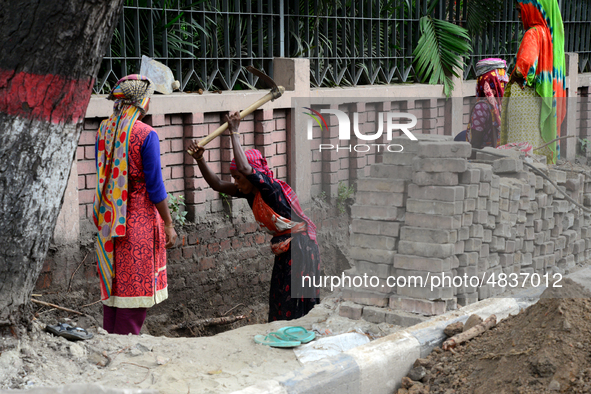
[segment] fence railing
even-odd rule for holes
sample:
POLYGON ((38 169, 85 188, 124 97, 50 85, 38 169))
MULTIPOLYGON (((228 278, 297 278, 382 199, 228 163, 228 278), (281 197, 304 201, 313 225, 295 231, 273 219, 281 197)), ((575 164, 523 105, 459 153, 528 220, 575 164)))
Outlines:
MULTIPOLYGON (((256 79, 243 68, 252 64, 273 76, 272 61, 273 57, 306 57, 310 59, 311 85, 316 86, 339 86, 404 82, 416 80, 412 53, 419 36, 419 19, 427 10, 426 0, 359 0, 355 1, 295 0, 126 0, 121 18, 100 69, 95 92, 104 94, 122 76, 139 71, 142 54, 169 65, 180 82, 182 91, 248 89, 255 85, 256 79)), ((472 38, 473 53, 465 60, 464 78, 473 78, 476 61, 487 57, 501 57, 513 64, 522 32, 521 24, 511 1, 507 0, 486 29, 472 38)), ((574 1, 560 0, 565 30, 565 51, 579 53, 579 68, 582 72, 591 70, 591 0, 574 1)), ((434 12, 435 17, 462 25, 466 23, 466 1, 442 0, 434 12)))

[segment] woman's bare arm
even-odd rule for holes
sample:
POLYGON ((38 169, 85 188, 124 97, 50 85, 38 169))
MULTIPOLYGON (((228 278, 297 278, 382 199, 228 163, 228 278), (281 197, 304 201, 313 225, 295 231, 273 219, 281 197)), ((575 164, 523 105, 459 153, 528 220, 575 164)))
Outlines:
POLYGON ((199 168, 206 182, 211 186, 213 190, 233 196, 238 192, 236 185, 232 182, 223 181, 210 169, 205 160, 203 155, 205 150, 203 147, 198 146, 197 142, 193 141, 188 149, 194 152, 192 156, 197 162, 199 168))
POLYGON ((241 145, 240 142, 238 130, 240 122, 240 116, 238 112, 234 112, 229 115, 231 116, 226 116, 226 120, 228 124, 228 129, 230 133, 233 149, 234 157, 237 168, 238 171, 244 175, 250 175, 254 172, 248 161, 241 145))

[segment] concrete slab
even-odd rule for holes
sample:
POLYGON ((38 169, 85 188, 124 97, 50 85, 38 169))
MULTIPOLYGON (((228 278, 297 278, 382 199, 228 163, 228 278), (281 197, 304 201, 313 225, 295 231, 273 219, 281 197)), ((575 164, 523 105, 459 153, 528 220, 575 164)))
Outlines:
MULTIPOLYGON (((279 387, 274 383, 266 383, 237 391, 232 394, 247 394, 262 392, 270 394, 305 393, 351 394, 356 393, 389 394, 399 387, 402 379, 408 372, 416 359, 425 357, 445 340, 443 330, 447 325, 459 321, 465 322, 473 313, 484 319, 495 313, 498 321, 502 320, 537 302, 545 286, 531 288, 517 289, 503 297, 490 298, 438 316, 416 325, 350 350, 341 355, 312 363, 268 382, 279 382, 279 387), (255 388, 270 387, 273 391, 251 391, 255 388)), ((586 267, 566 276, 591 290, 591 267, 586 267)))

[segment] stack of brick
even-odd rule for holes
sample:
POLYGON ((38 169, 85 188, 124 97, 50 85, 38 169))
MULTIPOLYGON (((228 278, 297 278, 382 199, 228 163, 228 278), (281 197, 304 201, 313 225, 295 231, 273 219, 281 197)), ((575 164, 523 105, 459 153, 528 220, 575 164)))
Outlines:
POLYGON ((351 207, 352 221, 350 242, 351 246, 351 256, 354 261, 355 267, 346 273, 352 278, 365 275, 378 277, 380 282, 361 286, 354 285, 342 287, 344 298, 368 305, 381 306, 387 306, 389 302, 389 296, 395 292, 395 288, 387 285, 386 279, 393 274, 392 269, 392 263, 399 237, 399 231, 405 216, 405 209, 408 184, 412 177, 412 160, 416 155, 418 148, 418 142, 411 141, 407 138, 397 137, 392 140, 391 144, 401 144, 404 148, 403 152, 392 154, 384 155, 383 162, 372 165, 369 177, 358 179, 357 184, 356 203, 351 207))
MULTIPOLYGON (((405 225, 401 229, 398 253, 394 258, 394 276, 399 280, 406 277, 406 285, 397 287, 395 295, 390 298, 390 307, 425 314, 439 314, 456 307, 456 288, 447 283, 431 288, 432 277, 444 275, 450 277, 459 266, 457 255, 463 253, 467 245, 458 239, 458 233, 467 212, 473 212, 476 208, 474 200, 470 201, 465 199, 464 188, 458 185, 460 175, 467 170, 467 158, 471 153, 471 144, 446 141, 433 142, 421 141, 418 145, 418 155, 412 159, 412 182, 409 186, 406 207, 405 225), (421 285, 411 278, 421 277, 424 285, 421 285)), ((467 248, 472 249, 471 243, 467 248)))
MULTIPOLYGON (((431 315, 501 294, 509 289, 524 286, 542 286, 566 273, 591 259, 591 214, 577 207, 573 201, 591 208, 591 179, 576 171, 562 171, 539 163, 535 165, 551 182, 524 164, 518 153, 508 151, 501 159, 496 155, 480 156, 491 164, 467 161, 472 149, 469 144, 427 139, 417 143, 399 142, 406 148, 403 152, 384 155, 384 161, 371 170, 372 178, 358 180, 357 204, 353 207, 352 250, 355 261, 354 275, 378 276, 381 286, 366 290, 375 298, 370 300, 352 296, 351 300, 373 306, 388 306, 399 311, 431 315), (464 278, 462 282, 430 282, 429 277, 464 278), (389 276, 397 280, 398 287, 386 286, 383 280, 389 276), (421 287, 416 282, 420 277, 427 284, 421 287)), ((393 311, 368 306, 355 309, 358 315, 375 321, 384 315, 387 322, 393 311)))

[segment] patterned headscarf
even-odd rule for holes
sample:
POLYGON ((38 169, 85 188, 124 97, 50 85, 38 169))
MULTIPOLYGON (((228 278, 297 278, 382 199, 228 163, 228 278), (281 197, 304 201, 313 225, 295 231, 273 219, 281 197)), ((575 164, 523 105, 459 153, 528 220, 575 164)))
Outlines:
MULTIPOLYGON (((476 90, 476 97, 486 100, 491 114, 493 126, 497 139, 496 143, 489 141, 491 146, 495 147, 499 145, 500 139, 501 111, 501 101, 504 94, 505 86, 508 81, 506 70, 506 63, 503 59, 489 58, 478 62, 476 66, 477 81, 476 90)), ((468 123, 467 134, 467 141, 472 141, 471 133, 472 125, 468 123)))
MULTIPOLYGON (((564 37, 564 31, 562 18, 557 0, 516 0, 519 6, 524 27, 527 30, 533 29, 536 34, 526 34, 520 46, 515 69, 524 77, 526 84, 535 88, 536 92, 542 99, 542 105, 540 119, 541 137, 547 142, 555 139, 560 130, 560 126, 564 118, 566 109, 565 72, 564 37)), ((556 142, 549 146, 555 158, 556 156, 556 142)))
MULTIPOLYGON (((272 182, 276 182, 280 184, 284 195, 294 213, 307 223, 307 232, 310 238, 316 242, 316 227, 313 223, 304 213, 299 203, 299 199, 291 187, 285 182, 275 178, 273 173, 268 166, 267 161, 262 155, 261 152, 255 149, 251 149, 244 152, 246 156, 247 160, 251 167, 270 178, 272 182)), ((238 170, 234 159, 232 159, 230 166, 230 170, 238 170)))
POLYGON ((126 236, 126 222, 128 191, 128 153, 130 132, 140 115, 145 115, 147 105, 154 90, 152 82, 146 77, 137 74, 127 76, 119 80, 107 98, 114 101, 114 113, 106 120, 102 122, 97 134, 97 183, 93 206, 93 219, 98 231, 96 250, 99 271, 106 293, 101 295, 103 300, 110 297, 112 280, 115 275, 113 261, 114 244, 112 238, 126 236))

